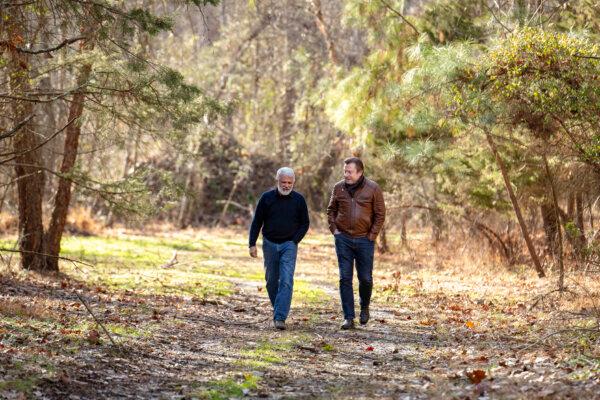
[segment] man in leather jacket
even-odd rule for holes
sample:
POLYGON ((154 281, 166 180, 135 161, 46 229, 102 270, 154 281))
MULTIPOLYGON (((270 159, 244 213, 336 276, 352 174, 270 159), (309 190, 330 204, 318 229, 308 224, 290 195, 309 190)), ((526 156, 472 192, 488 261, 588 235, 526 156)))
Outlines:
POLYGON ((345 320, 341 328, 345 330, 354 328, 354 320, 355 316, 353 287, 352 282, 355 263, 359 282, 359 291, 361 311, 360 316, 360 325, 365 325, 369 319, 369 307, 373 284, 372 275, 374 256, 375 242, 376 238, 383 226, 385 218, 385 205, 382 191, 378 185, 373 181, 364 177, 364 164, 359 158, 352 157, 344 160, 344 179, 336 184, 333 189, 327 210, 329 228, 334 236, 340 276, 340 296, 345 320))

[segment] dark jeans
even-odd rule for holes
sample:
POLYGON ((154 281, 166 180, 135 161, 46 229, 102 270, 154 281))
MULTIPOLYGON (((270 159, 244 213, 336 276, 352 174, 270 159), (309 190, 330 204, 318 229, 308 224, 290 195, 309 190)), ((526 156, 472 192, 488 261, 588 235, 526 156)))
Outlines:
POLYGON ((265 272, 265 276, 267 291, 272 305, 274 309, 274 320, 285 321, 289 313, 292 298, 293 286, 293 280, 298 246, 293 241, 289 241, 279 244, 271 242, 263 237, 263 249, 265 272))
POLYGON ((343 311, 345 319, 355 319, 353 284, 353 271, 355 262, 359 283, 359 288, 360 304, 361 308, 369 306, 372 292, 373 283, 372 276, 374 256, 375 242, 371 241, 365 237, 354 238, 345 234, 341 233, 335 235, 335 244, 338 261, 340 277, 340 293, 343 311))

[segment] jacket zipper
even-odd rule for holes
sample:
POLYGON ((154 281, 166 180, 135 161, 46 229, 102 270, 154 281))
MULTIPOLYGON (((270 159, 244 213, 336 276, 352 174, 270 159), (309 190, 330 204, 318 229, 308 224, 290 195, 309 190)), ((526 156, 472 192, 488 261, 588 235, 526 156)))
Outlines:
POLYGON ((355 206, 354 197, 351 197, 351 229, 353 235, 354 233, 354 224, 355 206))

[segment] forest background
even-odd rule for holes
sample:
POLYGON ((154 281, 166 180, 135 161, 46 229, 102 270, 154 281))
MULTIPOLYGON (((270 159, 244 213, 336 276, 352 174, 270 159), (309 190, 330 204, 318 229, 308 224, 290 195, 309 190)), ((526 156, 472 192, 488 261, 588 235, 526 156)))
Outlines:
MULTIPOLYGON (((518 272, 548 282, 545 292, 576 296, 585 303, 576 312, 597 357, 598 321, 597 289, 584 286, 596 282, 600 265, 600 4, 591 0, 509 0, 505 1, 457 0, 322 0, 36 1, 1 0, 0 11, 0 231, 6 239, 2 262, 12 267, 13 257, 23 271, 71 273, 67 237, 106 235, 119 230, 151 235, 160 232, 233 232, 243 238, 259 195, 274 185, 274 172, 281 166, 293 166, 297 175, 296 189, 305 195, 311 213, 312 231, 321 236, 325 227, 325 209, 333 183, 341 179, 343 159, 352 155, 364 158, 367 175, 383 186, 388 210, 385 228, 378 240, 378 254, 402 257, 411 254, 411 264, 431 264, 431 255, 459 249, 468 264, 484 266, 498 276, 518 272)), ((467 276, 471 267, 455 267, 453 276, 467 276)), ((397 291, 400 274, 390 269, 389 277, 397 291)))

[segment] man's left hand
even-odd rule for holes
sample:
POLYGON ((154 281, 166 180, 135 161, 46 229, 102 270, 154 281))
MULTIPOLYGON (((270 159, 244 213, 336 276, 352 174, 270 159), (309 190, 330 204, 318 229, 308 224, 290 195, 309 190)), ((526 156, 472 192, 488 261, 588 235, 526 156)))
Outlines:
POLYGON ((249 248, 249 255, 253 258, 257 258, 257 247, 255 246, 253 246, 249 248))

